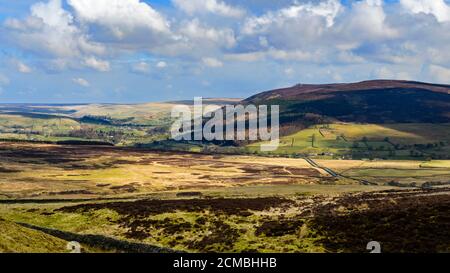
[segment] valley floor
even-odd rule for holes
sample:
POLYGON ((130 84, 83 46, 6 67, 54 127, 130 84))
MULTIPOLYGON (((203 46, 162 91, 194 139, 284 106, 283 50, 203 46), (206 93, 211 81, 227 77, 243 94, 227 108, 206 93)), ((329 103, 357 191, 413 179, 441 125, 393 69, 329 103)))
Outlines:
POLYGON ((128 148, 12 143, 0 143, 0 225, 9 231, 0 236, 0 252, 68 252, 65 245, 72 236, 77 236, 87 252, 122 252, 124 243, 145 244, 134 251, 144 251, 152 248, 194 252, 366 252, 367 242, 375 240, 381 242, 385 252, 450 252, 450 187, 450 161, 338 160, 313 160, 314 164, 305 159, 271 158, 254 156, 210 155, 148 151, 128 148))

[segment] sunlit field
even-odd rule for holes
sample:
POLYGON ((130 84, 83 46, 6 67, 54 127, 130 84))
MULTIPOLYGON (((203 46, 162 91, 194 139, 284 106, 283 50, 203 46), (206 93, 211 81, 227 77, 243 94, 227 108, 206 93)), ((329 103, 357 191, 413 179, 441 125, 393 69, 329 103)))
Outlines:
MULTIPOLYGON (((361 252, 365 249, 346 232, 350 228, 361 235, 374 231, 360 229, 358 219, 351 218, 357 210, 368 224, 380 220, 373 213, 383 214, 385 210, 411 209, 409 202, 426 203, 426 212, 422 206, 412 212, 416 222, 429 221, 431 210, 438 229, 444 223, 443 207, 448 206, 449 196, 445 181, 449 180, 449 161, 411 161, 315 160, 319 167, 313 167, 306 159, 270 158, 257 156, 211 155, 147 151, 127 148, 11 143, 0 143, 0 225, 8 226, 8 233, 0 235, 0 251, 13 252, 66 252, 64 242, 75 239, 83 243, 86 252, 122 252, 126 244, 141 243, 132 250, 138 252, 153 249, 160 251, 219 252, 323 252, 330 251, 361 252), (330 230, 325 221, 336 213, 343 216, 333 219, 349 225, 343 230, 330 230), (334 170, 339 175, 331 176, 324 167, 334 170), (431 189, 423 187, 427 183, 437 188, 431 189), (373 181, 367 186, 364 181, 373 181), (14 245, 10 240, 18 240, 14 245)), ((419 228, 416 244, 424 240, 440 241, 448 235, 444 229, 432 234, 419 228)), ((409 245, 395 240, 388 243, 387 250, 396 252, 408 250, 409 245)), ((399 227, 395 224, 376 231, 379 237, 388 236, 389 231, 399 227)), ((422 251, 448 251, 448 244, 442 243, 422 251)), ((391 213, 388 217, 398 217, 391 213)))

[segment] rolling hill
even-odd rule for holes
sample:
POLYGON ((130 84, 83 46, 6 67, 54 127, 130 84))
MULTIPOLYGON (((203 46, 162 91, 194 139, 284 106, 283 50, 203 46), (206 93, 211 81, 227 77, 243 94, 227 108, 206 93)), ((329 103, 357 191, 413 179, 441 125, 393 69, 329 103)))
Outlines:
POLYGON ((356 83, 340 84, 308 85, 300 84, 292 87, 264 92, 253 96, 243 101, 244 104, 280 104, 280 124, 285 127, 290 126, 305 128, 313 124, 339 121, 344 122, 372 123, 376 124, 399 123, 450 123, 450 85, 443 85, 406 81, 382 80, 374 80, 356 83))
MULTIPOLYGON (((450 107, 450 85, 443 85, 406 81, 382 80, 375 80, 356 83, 340 84, 308 85, 299 84, 292 87, 264 92, 253 96, 243 101, 244 104, 276 104, 280 105, 280 132, 282 136, 281 144, 276 153, 281 154, 306 154, 315 155, 320 154, 358 158, 445 158, 449 157, 450 107)), ((260 145, 256 143, 248 146, 252 151, 260 145)))

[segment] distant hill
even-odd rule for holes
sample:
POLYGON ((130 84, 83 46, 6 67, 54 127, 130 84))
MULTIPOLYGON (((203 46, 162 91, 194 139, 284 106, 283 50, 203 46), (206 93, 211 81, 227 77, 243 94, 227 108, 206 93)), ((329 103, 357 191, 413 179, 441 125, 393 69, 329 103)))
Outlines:
POLYGON ((450 85, 445 85, 408 81, 382 80, 374 80, 355 83, 312 85, 308 84, 299 84, 292 87, 264 92, 253 96, 243 101, 244 104, 279 104, 281 109, 280 120, 282 127, 296 127, 305 128, 313 124, 339 121, 344 122, 375 123, 379 124, 396 123, 450 123, 450 85))

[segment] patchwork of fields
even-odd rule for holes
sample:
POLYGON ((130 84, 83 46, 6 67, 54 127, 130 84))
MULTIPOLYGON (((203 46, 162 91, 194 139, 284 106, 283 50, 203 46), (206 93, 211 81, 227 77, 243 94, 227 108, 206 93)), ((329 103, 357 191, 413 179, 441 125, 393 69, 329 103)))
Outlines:
MULTIPOLYGON (((329 158, 362 159, 396 159, 403 160, 408 159, 412 160, 423 159, 448 159, 450 152, 450 124, 366 124, 344 123, 335 123, 337 124, 318 125, 281 138, 280 147, 273 154, 288 156, 302 155, 306 154, 314 157, 329 158)), ((246 147, 251 151, 257 152, 259 148, 259 143, 254 143, 246 147)))

